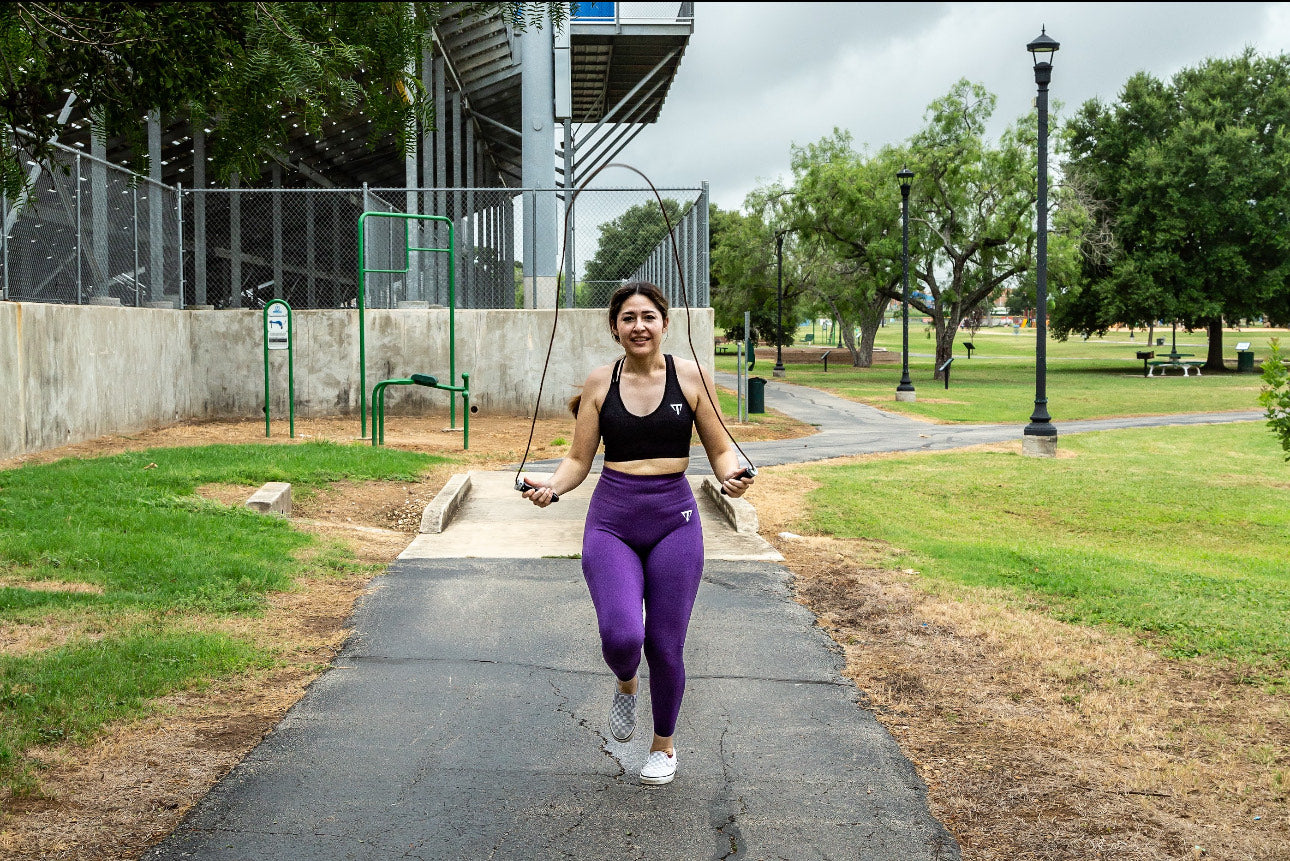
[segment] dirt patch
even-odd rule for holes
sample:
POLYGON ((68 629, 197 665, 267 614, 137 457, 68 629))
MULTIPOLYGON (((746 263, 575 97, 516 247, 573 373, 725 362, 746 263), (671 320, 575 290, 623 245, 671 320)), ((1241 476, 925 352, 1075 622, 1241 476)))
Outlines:
POLYGON ((883 566, 890 549, 880 544, 812 536, 783 537, 804 505, 802 479, 778 467, 763 471, 752 491, 764 532, 794 573, 798 598, 846 653, 846 674, 856 681, 864 703, 891 732, 929 786, 932 811, 959 838, 965 859, 1167 859, 1224 858, 1263 861, 1290 858, 1290 707, 1285 698, 1242 683, 1232 670, 1199 662, 1169 661, 1122 632, 1063 624, 1009 597, 942 586, 883 566))

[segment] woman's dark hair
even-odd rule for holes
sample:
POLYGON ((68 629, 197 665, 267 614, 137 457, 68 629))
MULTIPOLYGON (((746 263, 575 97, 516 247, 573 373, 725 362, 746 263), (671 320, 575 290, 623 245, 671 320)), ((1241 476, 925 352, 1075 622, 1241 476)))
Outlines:
MULTIPOLYGON (((662 315, 664 320, 668 319, 669 304, 661 290, 655 285, 649 282, 641 281, 623 283, 611 296, 608 311, 608 319, 611 331, 614 332, 617 315, 628 298, 634 295, 643 295, 654 304, 662 315)), ((574 395, 567 403, 568 407, 576 418, 580 405, 581 395, 574 395)), ((616 341, 617 335, 613 334, 616 341)))
POLYGON ((668 317, 668 301, 660 289, 652 283, 643 281, 624 283, 615 291, 610 300, 608 312, 608 319, 612 332, 615 327, 617 316, 626 300, 633 295, 643 295, 658 308, 665 321, 668 317))

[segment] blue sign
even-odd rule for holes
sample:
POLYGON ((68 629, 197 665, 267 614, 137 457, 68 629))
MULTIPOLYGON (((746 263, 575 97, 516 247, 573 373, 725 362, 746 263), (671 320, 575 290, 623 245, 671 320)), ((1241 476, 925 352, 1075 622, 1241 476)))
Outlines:
POLYGON ((583 21, 590 20, 602 20, 613 21, 615 17, 615 8, 617 4, 613 2, 580 2, 575 4, 572 19, 583 21))

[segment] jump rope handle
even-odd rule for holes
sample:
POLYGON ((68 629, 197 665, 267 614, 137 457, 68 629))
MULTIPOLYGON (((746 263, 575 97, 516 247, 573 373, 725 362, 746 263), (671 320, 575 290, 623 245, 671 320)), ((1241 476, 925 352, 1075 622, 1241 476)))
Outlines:
MULTIPOLYGON (((755 467, 746 467, 734 477, 737 478, 755 478, 757 471, 755 467)), ((729 495, 723 486, 721 490, 722 495, 729 495)))
MULTIPOLYGON (((536 488, 523 479, 521 478, 516 478, 515 489, 519 492, 525 492, 536 488)), ((552 502, 559 502, 559 495, 552 492, 552 502)))

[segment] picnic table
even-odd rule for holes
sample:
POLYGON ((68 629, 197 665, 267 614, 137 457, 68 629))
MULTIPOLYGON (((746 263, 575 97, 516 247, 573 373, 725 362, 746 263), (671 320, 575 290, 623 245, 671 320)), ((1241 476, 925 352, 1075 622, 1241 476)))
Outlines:
POLYGON ((1172 352, 1160 354, 1157 358, 1145 360, 1148 370, 1147 376, 1153 376, 1156 369, 1161 369, 1161 376, 1165 376, 1165 370, 1169 368, 1176 368, 1182 370, 1185 376, 1190 376, 1190 372, 1194 369, 1198 377, 1202 375, 1200 369, 1204 365, 1203 361, 1190 360, 1195 354, 1189 353, 1172 352))

